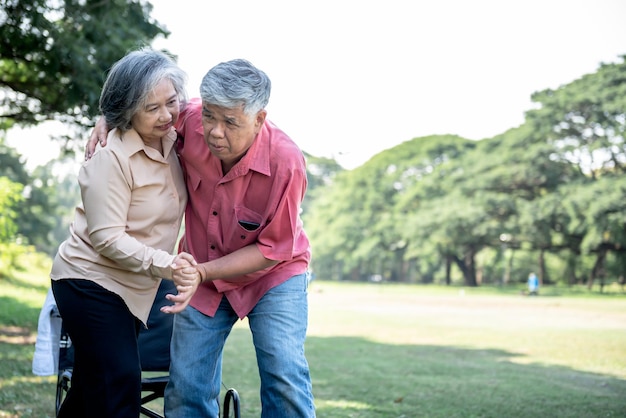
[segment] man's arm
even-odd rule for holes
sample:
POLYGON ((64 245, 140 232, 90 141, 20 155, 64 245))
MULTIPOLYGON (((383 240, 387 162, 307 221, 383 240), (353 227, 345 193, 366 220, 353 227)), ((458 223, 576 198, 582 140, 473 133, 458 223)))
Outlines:
POLYGON ((89 160, 93 155, 95 151, 97 145, 99 142, 102 147, 106 146, 107 137, 108 131, 105 118, 101 116, 96 123, 92 131, 86 147, 85 154, 85 160, 89 160))
MULTIPOLYGON (((196 267, 200 273, 203 282, 219 279, 227 280, 265 269, 273 266, 279 263, 279 261, 265 258, 255 243, 242 248, 220 258, 203 263, 199 263, 196 267)), ((236 283, 237 279, 231 282, 236 283)), ((246 278, 241 277, 242 281, 246 278)))

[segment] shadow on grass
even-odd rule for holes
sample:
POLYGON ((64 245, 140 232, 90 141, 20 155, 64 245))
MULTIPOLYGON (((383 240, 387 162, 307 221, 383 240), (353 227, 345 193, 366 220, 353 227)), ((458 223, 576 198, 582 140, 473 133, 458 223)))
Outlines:
MULTIPOLYGON (((444 346, 391 345, 353 337, 308 337, 306 348, 307 357, 310 365, 318 417, 344 418, 349 417, 369 418, 378 417, 498 417, 617 417, 626 416, 626 380, 552 365, 515 363, 520 354, 499 350, 483 350, 444 346)), ((260 416, 257 370, 248 330, 234 330, 229 340, 230 349, 225 352, 224 380, 230 382, 240 393, 242 400, 242 416, 260 416)))
MULTIPOLYGON (((393 345, 352 337, 309 337, 306 348, 311 371, 318 418, 429 417, 561 417, 570 418, 621 417, 626 415, 626 380, 552 365, 516 363, 523 356, 508 351, 488 349, 484 350, 445 346, 393 345)), ((0 416, 19 417, 53 417, 55 386, 55 377, 42 378, 31 375, 31 362, 34 349, 32 345, 0 343, 0 416)), ((259 417, 260 413, 258 374, 249 329, 234 329, 228 341, 224 357, 224 384, 237 389, 241 397, 241 417, 259 417)))
POLYGON ((343 416, 376 417, 386 416, 429 417, 535 417, 542 416, 579 417, 622 416, 626 411, 626 381, 612 377, 577 371, 570 368, 535 364, 526 365, 513 362, 518 354, 497 350, 482 350, 440 346, 387 345, 356 338, 312 338, 308 341, 307 352, 311 365, 315 392, 320 416, 336 417, 343 416), (346 407, 342 412, 338 406, 346 407))

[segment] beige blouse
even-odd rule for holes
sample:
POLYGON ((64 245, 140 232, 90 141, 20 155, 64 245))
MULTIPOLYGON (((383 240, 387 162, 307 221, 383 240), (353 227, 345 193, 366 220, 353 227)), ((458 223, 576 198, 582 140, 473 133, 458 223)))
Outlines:
POLYGON ((81 189, 82 203, 76 209, 69 238, 60 245, 52 267, 51 280, 74 278, 90 280, 121 296, 133 314, 145 323, 162 277, 171 279, 172 275, 170 265, 175 257, 175 249, 187 199, 185 184, 175 147, 176 133, 173 129, 163 140, 163 156, 156 150, 146 146, 135 130, 123 132, 116 130, 109 132, 106 148, 98 148, 94 156, 83 164, 78 175, 78 181, 81 189))

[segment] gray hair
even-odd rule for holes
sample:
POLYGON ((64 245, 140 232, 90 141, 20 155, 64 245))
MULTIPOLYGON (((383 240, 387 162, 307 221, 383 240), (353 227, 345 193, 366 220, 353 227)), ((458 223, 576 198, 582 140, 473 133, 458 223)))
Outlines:
POLYGON ((162 80, 167 79, 171 81, 180 101, 183 102, 187 100, 187 94, 185 88, 187 77, 186 73, 178 67, 173 58, 162 52, 147 48, 143 48, 128 53, 113 65, 107 76, 102 89, 99 105, 100 111, 105 118, 107 125, 109 129, 117 128, 125 130, 131 129, 131 119, 145 104, 148 96, 162 80))
POLYGON ((243 59, 236 59, 221 63, 209 70, 202 80, 200 87, 200 95, 203 102, 225 108, 231 108, 242 107, 245 114, 250 116, 265 108, 269 100, 271 89, 271 81, 265 73, 255 67, 249 62, 243 59))

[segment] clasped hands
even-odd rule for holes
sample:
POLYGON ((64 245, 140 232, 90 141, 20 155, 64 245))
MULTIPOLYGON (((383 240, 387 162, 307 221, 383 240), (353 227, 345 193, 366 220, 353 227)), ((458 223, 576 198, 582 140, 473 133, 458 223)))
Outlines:
POLYGON ((174 303, 173 305, 164 306, 160 308, 161 312, 174 314, 182 311, 189 303, 191 298, 195 293, 202 280, 201 276, 196 267, 197 263, 191 254, 184 252, 180 252, 176 257, 171 265, 172 273, 172 279, 176 286, 177 294, 167 294, 165 298, 174 303))

